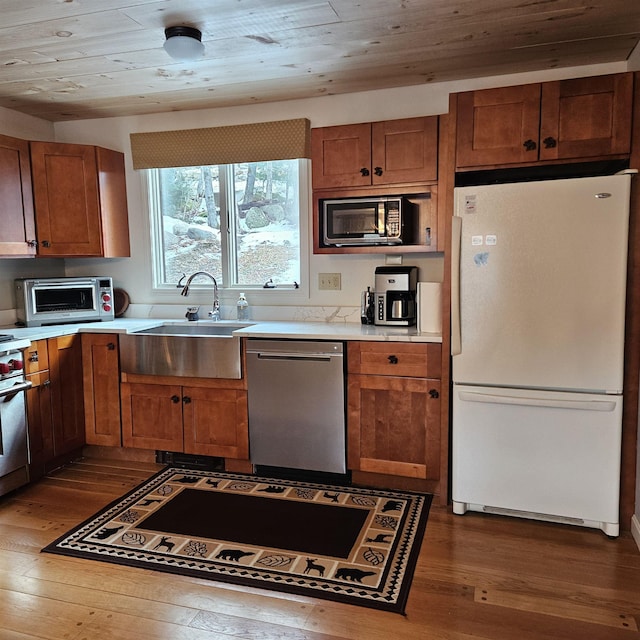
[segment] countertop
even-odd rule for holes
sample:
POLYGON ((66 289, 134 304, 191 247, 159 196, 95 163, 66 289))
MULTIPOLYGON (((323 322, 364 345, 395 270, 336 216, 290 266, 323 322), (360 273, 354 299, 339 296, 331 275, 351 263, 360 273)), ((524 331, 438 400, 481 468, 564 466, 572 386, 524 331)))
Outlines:
MULTIPOLYGON (((342 323, 287 321, 257 321, 253 324, 236 329, 232 335, 249 338, 270 338, 293 339, 387 341, 398 342, 442 342, 441 333, 419 333, 416 327, 394 327, 366 325, 355 323, 342 323)), ((130 333, 143 329, 155 327, 166 323, 181 324, 188 321, 176 319, 160 319, 120 318, 112 321, 75 324, 66 324, 42 327, 19 328, 14 326, 7 326, 0 328, 0 333, 13 335, 15 340, 0 343, 0 350, 19 349, 28 346, 25 342, 79 333, 130 333)), ((235 321, 223 320, 218 324, 240 324, 235 321)), ((212 324, 212 322, 200 320, 189 324, 212 324)))

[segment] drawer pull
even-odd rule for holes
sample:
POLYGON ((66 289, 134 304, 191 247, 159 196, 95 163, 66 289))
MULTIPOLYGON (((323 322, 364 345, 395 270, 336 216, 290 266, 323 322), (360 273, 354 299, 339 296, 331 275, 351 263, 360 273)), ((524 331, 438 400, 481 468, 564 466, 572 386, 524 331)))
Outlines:
POLYGON ((390 364, 398 364, 398 359, 396 355, 389 355, 388 358, 390 364))

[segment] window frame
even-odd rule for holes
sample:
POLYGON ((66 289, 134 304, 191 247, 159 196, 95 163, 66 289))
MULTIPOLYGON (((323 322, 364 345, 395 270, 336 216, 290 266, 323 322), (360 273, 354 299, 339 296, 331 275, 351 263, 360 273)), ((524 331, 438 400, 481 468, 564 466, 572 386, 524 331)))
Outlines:
MULTIPOLYGON (((219 295, 221 303, 235 303, 240 292, 246 292, 251 304, 290 304, 294 300, 302 301, 309 298, 310 293, 309 280, 309 254, 311 245, 310 226, 312 206, 311 173, 311 160, 306 158, 298 158, 299 185, 298 192, 298 199, 300 250, 300 280, 298 289, 288 284, 277 285, 274 289, 256 285, 252 286, 239 284, 219 286, 219 295)), ((177 284, 164 283, 164 264, 158 248, 163 245, 162 210, 161 210, 158 169, 148 169, 140 171, 143 184, 143 205, 149 224, 149 252, 151 271, 151 289, 153 293, 162 294, 176 291, 177 284)), ((229 281, 228 277, 231 264, 229 253, 233 248, 228 241, 223 243, 222 262, 223 273, 225 282, 229 281)), ((189 290, 195 294, 204 292, 211 293, 212 283, 203 279, 203 282, 194 281, 189 290)), ((227 216, 221 216, 221 233, 229 237, 227 216)), ((220 197, 228 201, 228 195, 222 187, 220 197)), ((231 165, 220 165, 227 167, 231 165)))

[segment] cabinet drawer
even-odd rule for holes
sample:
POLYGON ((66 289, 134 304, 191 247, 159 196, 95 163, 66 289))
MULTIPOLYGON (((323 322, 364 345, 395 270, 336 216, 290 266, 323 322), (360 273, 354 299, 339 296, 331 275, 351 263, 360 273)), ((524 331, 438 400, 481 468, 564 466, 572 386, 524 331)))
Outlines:
POLYGON ((48 370, 49 366, 47 344, 47 340, 38 340, 31 343, 31 346, 25 350, 24 361, 25 374, 28 375, 40 371, 48 370))
POLYGON ((369 375, 385 375, 405 377, 432 378, 441 378, 441 347, 440 343, 378 342, 348 342, 348 372, 369 375))

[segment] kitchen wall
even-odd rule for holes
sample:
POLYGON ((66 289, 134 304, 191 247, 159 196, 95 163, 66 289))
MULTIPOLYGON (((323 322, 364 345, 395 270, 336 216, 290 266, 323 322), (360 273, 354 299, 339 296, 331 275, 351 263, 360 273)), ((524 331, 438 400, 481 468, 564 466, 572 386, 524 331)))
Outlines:
MULTIPOLYGON (((124 151, 126 158, 132 258, 119 260, 66 260, 67 274, 112 274, 117 285, 127 289, 132 302, 132 311, 139 304, 143 314, 164 315, 167 304, 178 305, 179 313, 184 314, 184 299, 179 297, 177 291, 153 292, 151 287, 149 229, 140 176, 131 166, 129 134, 135 132, 216 126, 303 117, 309 118, 313 127, 447 113, 449 93, 476 88, 626 71, 626 65, 617 64, 557 70, 403 88, 323 97, 285 102, 186 112, 174 112, 132 117, 55 123, 55 134, 58 141, 81 142, 102 145, 124 151)), ((376 266, 384 263, 384 256, 342 255, 310 255, 307 265, 310 285, 308 293, 298 292, 294 299, 272 292, 246 292, 256 318, 261 319, 261 313, 270 317, 315 317, 359 321, 358 308, 360 291, 373 283, 373 273, 376 266), (317 274, 321 272, 338 272, 342 274, 342 291, 318 291, 317 274)), ((403 263, 419 265, 421 280, 441 281, 443 269, 442 256, 407 255, 403 263)), ((236 293, 222 297, 223 317, 230 317, 236 293)), ((210 295, 192 293, 189 303, 208 305, 210 295)))
MULTIPOLYGON (((129 135, 134 132, 217 126, 302 117, 310 118, 312 127, 362 122, 447 113, 450 93, 464 90, 627 71, 626 63, 597 65, 417 86, 238 107, 57 123, 53 124, 3 109, 2 132, 19 137, 101 145, 125 152, 132 256, 125 259, 3 260, 0 272, 0 311, 13 308, 11 280, 15 277, 38 275, 58 275, 63 268, 67 275, 112 275, 116 286, 126 289, 131 299, 131 314, 180 317, 184 314, 185 302, 176 291, 153 291, 150 266, 150 236, 141 177, 132 168, 129 135)), ((360 291, 373 283, 373 273, 376 266, 385 262, 382 255, 310 255, 304 269, 308 274, 309 288, 287 295, 274 291, 247 292, 255 319, 310 318, 359 321, 358 308, 360 291), (338 291, 318 291, 318 272, 337 272, 342 274, 342 289, 338 291)), ((420 269, 420 280, 440 281, 444 268, 442 255, 405 255, 404 264, 416 264, 420 269)), ((222 296, 223 317, 231 317, 237 295, 231 292, 222 296)), ((210 294, 192 292, 188 304, 210 304, 210 294)), ((308 241, 311 248, 311 228, 309 224, 308 241)))

